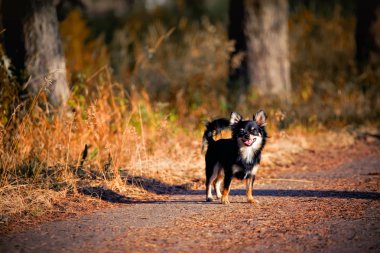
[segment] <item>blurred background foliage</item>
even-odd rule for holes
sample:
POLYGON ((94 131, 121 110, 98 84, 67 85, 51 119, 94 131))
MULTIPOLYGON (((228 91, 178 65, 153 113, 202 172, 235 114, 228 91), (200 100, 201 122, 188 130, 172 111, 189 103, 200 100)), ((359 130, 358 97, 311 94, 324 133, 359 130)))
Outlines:
MULTIPOLYGON (((178 0, 174 1, 133 1, 121 0, 112 2, 104 1, 67 1, 59 8, 60 29, 72 91, 71 105, 77 100, 84 104, 96 98, 99 85, 103 85, 102 76, 109 75, 118 83, 117 87, 127 94, 124 98, 128 106, 132 108, 137 106, 133 102, 143 102, 155 112, 180 119, 179 123, 194 124, 198 129, 206 118, 229 114, 230 110, 238 110, 251 115, 258 107, 267 109, 277 128, 287 128, 292 125, 299 125, 313 128, 328 124, 340 126, 348 124, 360 124, 368 121, 378 124, 380 115, 379 88, 379 66, 372 66, 359 71, 355 62, 355 30, 357 21, 355 15, 355 1, 309 1, 293 0, 289 1, 289 55, 291 64, 292 98, 290 102, 284 103, 274 98, 261 96, 252 89, 241 104, 235 105, 231 103, 231 97, 226 85, 228 81, 229 57, 234 47, 234 43, 228 39, 227 31, 228 21, 228 0, 207 0, 199 1, 178 0)), ((16 104, 15 99, 8 99, 10 92, 5 90, 13 85, 2 85, 2 99, 1 108, 3 122, 9 117, 16 104)), ((2 64, 2 79, 6 82, 11 82, 6 73, 7 68, 2 64)))

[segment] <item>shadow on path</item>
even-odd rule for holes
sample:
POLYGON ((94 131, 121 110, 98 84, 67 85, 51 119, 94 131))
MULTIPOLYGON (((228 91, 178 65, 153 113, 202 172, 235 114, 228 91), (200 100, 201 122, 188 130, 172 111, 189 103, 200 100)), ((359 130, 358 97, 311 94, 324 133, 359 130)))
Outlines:
MULTIPOLYGON (((172 185, 164 183, 154 179, 150 179, 142 177, 136 177, 124 176, 123 179, 129 184, 138 186, 149 192, 153 193, 158 194, 174 195, 189 194, 190 186, 185 184, 183 185, 172 185)), ((158 201, 142 201, 136 200, 132 198, 127 197, 109 189, 102 187, 98 186, 94 187, 89 186, 85 186, 78 189, 79 193, 104 200, 113 203, 152 203, 158 201)))
MULTIPOLYGON (((294 189, 290 190, 284 189, 258 189, 254 191, 254 196, 273 197, 284 197, 307 198, 327 198, 350 199, 357 199, 376 200, 380 201, 380 193, 374 192, 350 191, 328 190, 298 190, 294 189)), ((136 200, 125 196, 108 189, 105 189, 101 187, 84 187, 79 190, 80 193, 101 199, 113 203, 137 204, 150 203, 205 203, 202 201, 189 199, 178 200, 180 199, 172 200, 136 200)), ((205 195, 205 190, 187 190, 178 188, 182 190, 175 191, 170 193, 166 192, 166 194, 173 195, 205 195)), ((245 195, 245 190, 241 189, 231 190, 230 195, 245 195)))
POLYGON ((157 194, 166 194, 171 195, 182 194, 186 192, 191 189, 191 185, 189 184, 177 185, 172 185, 153 179, 151 179, 143 177, 126 177, 124 178, 123 178, 128 184, 137 185, 141 187, 147 191, 157 194))
MULTIPOLYGON (((320 198, 328 198, 351 199, 361 199, 380 200, 380 193, 374 192, 350 191, 328 190, 306 190, 302 189, 300 190, 294 189, 288 190, 290 189, 259 189, 252 191, 255 196, 281 197, 297 197, 320 198)), ((237 189, 238 190, 231 190, 231 195, 245 195, 245 190, 241 190, 237 189)), ((196 194, 204 194, 203 191, 198 191, 200 192, 196 194)))
POLYGON ((104 187, 83 187, 78 189, 78 192, 84 195, 86 195, 106 201, 113 203, 132 203, 134 200, 118 193, 112 190, 103 188, 104 187))

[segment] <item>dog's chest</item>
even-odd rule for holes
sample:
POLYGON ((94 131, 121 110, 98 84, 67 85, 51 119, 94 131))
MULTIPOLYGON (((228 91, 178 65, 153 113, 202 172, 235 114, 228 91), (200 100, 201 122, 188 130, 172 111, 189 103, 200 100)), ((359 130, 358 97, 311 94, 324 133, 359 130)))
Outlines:
POLYGON ((251 175, 255 175, 258 168, 259 159, 258 158, 254 148, 248 147, 240 147, 239 151, 240 151, 239 157, 235 163, 232 167, 232 172, 234 176, 240 179, 242 179, 250 177, 251 175))
POLYGON ((245 179, 256 175, 256 173, 259 167, 259 165, 257 164, 253 166, 249 166, 248 168, 237 164, 236 164, 232 166, 232 172, 234 176, 235 177, 239 179, 245 179))
POLYGON ((251 147, 241 147, 240 150, 240 154, 243 162, 247 164, 252 164, 254 162, 255 154, 255 149, 251 147))

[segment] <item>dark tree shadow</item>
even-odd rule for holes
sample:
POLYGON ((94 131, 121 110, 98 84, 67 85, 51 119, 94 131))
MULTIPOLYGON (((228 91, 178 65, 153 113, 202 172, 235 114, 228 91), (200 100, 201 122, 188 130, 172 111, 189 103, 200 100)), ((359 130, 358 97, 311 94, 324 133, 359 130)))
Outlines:
POLYGON ((170 195, 183 194, 187 192, 191 189, 191 184, 173 185, 167 184, 154 179, 152 179, 141 177, 129 177, 131 176, 123 178, 129 184, 136 185, 140 187, 149 192, 151 192, 157 194, 166 194, 170 195))
MULTIPOLYGON (((172 185, 161 182, 157 180, 142 177, 138 177, 124 176, 123 178, 127 184, 135 185, 142 188, 147 191, 153 193, 160 195, 164 194, 167 195, 185 195, 191 192, 191 185, 187 184, 179 185, 172 185)), ((99 186, 95 187, 89 186, 79 187, 78 191, 79 193, 104 200, 113 203, 124 203, 128 204, 135 203, 160 203, 164 201, 156 201, 158 200, 151 201, 137 200, 120 194, 112 190, 104 188, 99 186)))
MULTIPOLYGON (((327 190, 300 190, 294 189, 290 190, 286 189, 258 189, 253 191, 253 196, 278 197, 297 197, 302 198, 300 197, 317 198, 327 198, 350 199, 361 199, 380 200, 380 193, 376 192, 351 191, 327 190)), ((245 195, 245 190, 241 189, 234 189, 230 191, 230 195, 245 195)), ((205 194, 205 191, 200 190, 197 190, 187 193, 193 195, 201 195, 205 194)))
MULTIPOLYGON (((274 197, 283 197, 306 198, 326 198, 349 199, 353 199, 380 200, 380 193, 376 192, 354 191, 326 190, 284 189, 254 189, 253 196, 274 197)), ((128 184, 135 185, 144 189, 149 192, 157 194, 174 195, 197 195, 201 196, 205 195, 205 190, 191 190, 193 183, 178 185, 173 185, 158 181, 158 180, 141 177, 134 177, 123 175, 123 179, 128 184)), ((183 200, 175 199, 177 200, 154 200, 148 201, 138 200, 125 196, 106 188, 100 187, 83 187, 79 189, 80 193, 101 199, 113 203, 158 203, 179 202, 184 203, 188 202, 195 203, 205 203, 201 197, 200 200, 188 200, 184 198, 183 200)), ((245 195, 245 189, 232 189, 230 193, 231 196, 236 195, 245 195)), ((194 179, 194 183, 198 184, 200 182, 194 179)))
POLYGON ((78 192, 84 195, 87 195, 92 197, 97 198, 113 203, 132 203, 133 201, 134 200, 125 196, 115 192, 115 191, 101 187, 82 187, 78 189, 78 192))
POLYGON ((363 199, 380 200, 380 193, 374 192, 352 191, 327 190, 268 190, 265 189, 261 190, 255 190, 255 194, 259 196, 264 196, 287 197, 305 197, 326 198, 352 199, 363 199))
MULTIPOLYGON (((183 199, 177 200, 179 199, 173 200, 139 200, 124 196, 112 190, 103 188, 104 187, 83 187, 79 189, 78 188, 78 192, 84 195, 90 196, 96 198, 112 203, 131 204, 150 204, 173 203, 193 203, 204 204, 203 200, 189 200, 183 199)), ((206 202, 209 204, 217 204, 217 202, 206 202)))
MULTIPOLYGON (((254 196, 273 197, 283 197, 306 198, 326 198, 349 199, 356 199, 375 200, 380 201, 380 193, 376 192, 350 191, 326 190, 298 190, 294 189, 290 190, 282 189, 258 189, 254 191, 254 196)), ((104 200, 113 203, 119 203, 132 204, 141 203, 139 204, 148 203, 197 203, 201 204, 203 203, 214 204, 218 202, 207 203, 202 200, 204 199, 196 200, 179 199, 173 200, 138 200, 127 197, 109 189, 106 189, 102 187, 83 187, 79 189, 80 193, 104 200)), ((167 185, 154 180, 153 180, 157 185, 148 184, 148 181, 144 180, 142 186, 145 189, 159 194, 178 195, 205 195, 205 190, 190 190, 180 186, 167 185)), ((233 189, 230 193, 231 196, 236 195, 245 195, 245 190, 241 189, 233 189)))

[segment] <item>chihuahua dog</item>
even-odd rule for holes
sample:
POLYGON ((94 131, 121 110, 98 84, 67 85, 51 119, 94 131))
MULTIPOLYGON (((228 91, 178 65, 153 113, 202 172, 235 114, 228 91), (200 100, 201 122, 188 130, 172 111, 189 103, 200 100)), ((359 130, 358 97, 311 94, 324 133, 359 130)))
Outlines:
POLYGON ((246 180, 246 194, 249 202, 254 204, 255 200, 252 195, 252 189, 256 173, 259 167, 261 157, 261 153, 266 143, 267 135, 265 128, 267 116, 263 110, 260 110, 254 115, 252 120, 243 120, 242 116, 236 112, 232 113, 229 120, 224 118, 214 120, 206 124, 206 129, 203 136, 202 149, 206 143, 208 146, 205 157, 206 165, 206 201, 214 201, 211 190, 213 185, 218 199, 221 198, 221 202, 226 204, 229 203, 228 196, 230 189, 232 178, 234 177, 241 180, 246 180), (220 133, 224 129, 231 129, 232 134, 232 138, 228 139, 220 139, 215 141, 213 136, 220 133), (224 186, 222 194, 220 188, 222 181, 224 186))

